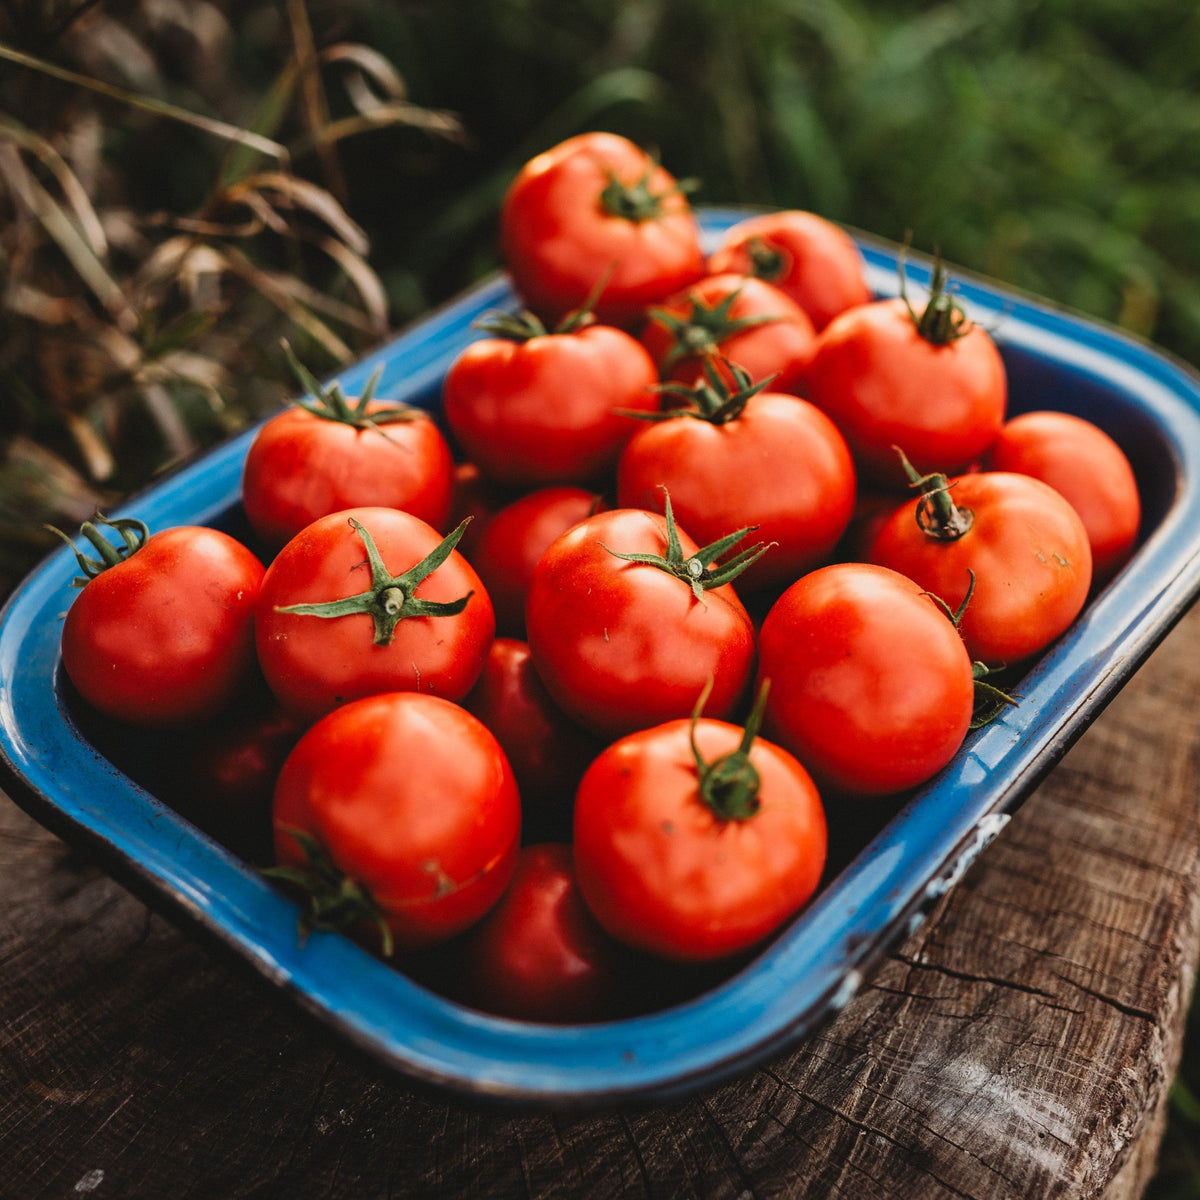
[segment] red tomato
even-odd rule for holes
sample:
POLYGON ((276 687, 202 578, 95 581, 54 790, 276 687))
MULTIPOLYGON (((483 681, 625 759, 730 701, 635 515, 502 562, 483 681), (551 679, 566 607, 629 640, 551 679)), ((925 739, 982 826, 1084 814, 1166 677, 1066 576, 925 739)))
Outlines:
POLYGON ((462 947, 462 971, 467 1001, 488 1012, 516 1019, 552 1023, 594 1022, 622 1015, 628 986, 625 977, 631 966, 625 951, 600 928, 579 894, 569 844, 543 843, 524 847, 511 882, 503 897, 467 935, 462 947))
POLYGON ((709 571, 718 554, 702 554, 690 537, 670 521, 644 510, 616 509, 590 516, 551 544, 532 574, 526 612, 528 640, 537 670, 551 696, 571 717, 599 737, 612 738, 690 712, 708 680, 714 683, 708 712, 726 717, 739 702, 752 670, 755 637, 750 619, 731 585, 709 571), (667 568, 617 555, 649 556, 667 563, 667 568))
POLYGON ((309 523, 330 513, 361 506, 391 507, 406 510, 437 528, 443 528, 451 506, 453 466, 449 445, 429 414, 415 408, 371 399, 371 383, 355 406, 348 403, 336 385, 327 391, 314 384, 317 394, 272 418, 260 428, 247 453, 242 476, 242 502, 251 525, 262 542, 274 552, 309 523))
POLYGON ((851 308, 831 322, 819 336, 806 377, 806 396, 832 418, 848 441, 864 481, 893 489, 905 481, 893 447, 899 446, 919 471, 961 471, 988 451, 1004 419, 1007 400, 1006 369, 994 342, 985 329, 968 321, 944 289, 943 276, 935 275, 931 299, 920 317, 901 299, 880 300, 851 308))
POLYGON ((1058 492, 1032 477, 1006 472, 979 472, 948 481, 938 475, 927 477, 928 493, 898 508, 876 533, 869 555, 872 562, 901 571, 956 611, 966 597, 974 572, 974 589, 958 626, 972 658, 991 666, 1016 665, 1044 648, 1069 626, 1085 604, 1091 581, 1091 555, 1087 534, 1078 515, 1058 492))
POLYGON ((699 229, 683 191, 675 178, 632 142, 611 133, 591 132, 572 137, 530 160, 516 176, 503 199, 500 217, 501 252, 518 291, 529 307, 545 320, 554 321, 583 306, 598 286, 603 286, 594 310, 598 321, 629 327, 641 321, 645 308, 700 277, 705 269, 699 229))
POLYGON ((852 237, 837 225, 809 211, 786 210, 755 215, 730 227, 708 261, 708 270, 714 274, 729 272, 756 276, 777 287, 803 308, 819 331, 844 310, 873 299, 865 278, 863 257, 852 237))
POLYGON ((745 368, 755 383, 770 379, 773 390, 800 393, 817 338, 811 320, 802 308, 775 287, 757 278, 728 273, 707 277, 654 308, 640 337, 657 363, 661 376, 692 384, 702 381, 704 359, 719 355, 745 368))
POLYGON ((516 784, 501 748, 480 722, 459 706, 435 696, 408 692, 374 695, 342 706, 312 726, 287 758, 275 788, 273 815, 276 854, 285 878, 310 896, 303 926, 360 931, 374 925, 388 954, 392 945, 411 950, 441 942, 473 924, 497 901, 511 877, 519 846, 520 812, 516 784))
POLYGON ((1072 504, 1087 530, 1093 560, 1093 588, 1108 582, 1131 557, 1142 520, 1140 498, 1132 466, 1119 445, 1101 429, 1087 420, 1062 412, 1042 411, 1023 414, 1005 423, 991 449, 989 465, 992 469, 1029 475, 1051 485, 1072 504))
POLYGON ((538 560, 553 541, 572 526, 602 507, 601 497, 595 492, 577 487, 561 486, 535 490, 519 498, 496 513, 479 541, 471 561, 487 590, 495 609, 498 633, 516 637, 523 637, 525 603, 531 575, 538 560))
POLYGON ((755 946, 810 899, 820 880, 827 851, 826 823, 818 791, 802 765, 783 749, 723 721, 679 719, 628 736, 614 743, 595 760, 580 783, 575 810, 575 864, 581 893, 602 926, 623 943, 670 959, 697 962, 721 958, 755 946))
POLYGON ((458 531, 446 538, 420 519, 396 509, 365 507, 332 514, 309 525, 285 546, 266 571, 255 618, 258 656, 266 681, 285 709, 299 720, 309 723, 343 702, 379 692, 413 690, 459 700, 471 689, 481 670, 495 630, 492 606, 475 572, 453 548, 458 531))
POLYGON ((475 463, 464 461, 455 465, 453 476, 452 502, 447 527, 454 528, 469 520, 456 548, 469 562, 487 524, 495 514, 513 499, 510 493, 486 479, 475 463))
POLYGON ((895 571, 867 564, 847 563, 826 566, 805 576, 784 592, 765 618, 759 637, 759 679, 771 681, 763 729, 800 759, 823 788, 867 796, 899 792, 926 781, 952 759, 968 731, 975 703, 971 659, 952 621, 916 583, 895 571))
POLYGON ((128 518, 97 520, 120 533, 124 545, 118 551, 90 521, 81 530, 101 556, 95 559, 75 552, 87 581, 65 616, 61 642, 63 669, 84 700, 101 712, 126 722, 152 726, 178 726, 210 719, 232 700, 254 671, 254 616, 264 567, 249 549, 222 531, 200 526, 176 526, 151 535, 143 522, 128 518))
POLYGON ((564 332, 489 337, 469 345, 447 371, 443 391, 445 421, 466 454, 489 479, 504 485, 522 487, 585 483, 601 479, 612 467, 623 444, 636 428, 636 421, 620 410, 654 411, 658 405, 656 368, 648 353, 632 335, 610 326, 592 324, 564 332))
POLYGON ((497 637, 492 645, 481 676, 462 704, 485 724, 501 744, 512 767, 521 795, 526 840, 569 840, 574 791, 585 768, 601 747, 562 712, 549 696, 536 671, 528 645, 517 639, 497 637))
POLYGON ((797 396, 747 387, 730 391, 714 370, 708 384, 693 392, 694 407, 642 427, 626 445, 618 464, 617 504, 627 508, 662 509, 664 487, 670 495, 678 521, 700 542, 712 541, 731 529, 754 525, 757 536, 772 547, 738 579, 740 592, 787 585, 829 556, 849 523, 855 504, 855 472, 849 449, 835 425, 819 409, 797 396))

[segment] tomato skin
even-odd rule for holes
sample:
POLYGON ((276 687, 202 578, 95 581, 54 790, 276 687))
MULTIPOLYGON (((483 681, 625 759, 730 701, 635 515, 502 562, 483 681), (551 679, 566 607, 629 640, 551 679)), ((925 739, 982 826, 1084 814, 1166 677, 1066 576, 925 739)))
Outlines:
POLYGON ((491 1013, 516 1019, 557 1024, 600 1021, 620 1015, 625 1006, 624 974, 629 965, 624 950, 598 925, 579 893, 569 844, 541 843, 523 847, 512 880, 502 898, 466 936, 462 955, 467 1001, 491 1013))
POLYGON ((891 489, 905 486, 905 476, 894 447, 900 446, 919 473, 960 471, 987 452, 1003 423, 1007 402, 1007 381, 1003 362, 991 337, 977 324, 961 337, 938 346, 921 337, 902 299, 888 299, 854 307, 833 320, 819 336, 806 377, 806 396, 832 418, 848 441, 863 480, 891 489))
POLYGON ((800 397, 768 391, 752 396, 739 416, 721 425, 685 416, 646 424, 627 444, 618 463, 617 502, 621 507, 663 510, 663 487, 668 489, 677 521, 703 545, 714 541, 733 529, 756 525, 755 537, 775 545, 738 579, 740 592, 785 586, 825 559, 837 544, 854 513, 856 482, 853 460, 843 437, 826 415, 800 397))
MULTIPOLYGON (((608 739, 690 713, 708 680, 714 681, 706 712, 727 717, 740 700, 753 668, 754 634, 749 615, 729 583, 705 592, 703 601, 696 599, 687 583, 653 566, 621 560, 604 547, 624 553, 664 554, 667 544, 666 523, 662 516, 641 510, 614 509, 590 517, 554 541, 533 571, 526 609, 528 641, 537 670, 549 693, 570 717, 597 736, 608 739)), ((696 544, 681 528, 678 537, 686 555, 695 554, 696 544)))
MULTIPOLYGON (((449 445, 433 420, 423 414, 370 429, 318 416, 297 405, 268 420, 254 438, 246 456, 242 481, 243 506, 253 529, 266 546, 275 551, 316 518, 350 508, 369 505, 405 509, 438 529, 444 527, 451 507, 453 466, 449 445)), ((392 411, 396 406, 377 402, 368 406, 368 414, 392 411)))
POLYGON ((778 288, 804 309, 818 332, 844 310, 873 300, 865 278, 863 257, 853 239, 843 229, 815 213, 799 210, 788 210, 755 215, 730 227, 707 262, 710 273, 753 274, 778 288), (755 255, 759 247, 777 261, 765 269, 755 265, 755 255))
POLYGON ((958 541, 937 541, 924 535, 916 524, 917 499, 898 508, 877 532, 869 553, 870 561, 901 571, 956 610, 966 596, 970 570, 975 574, 975 589, 958 626, 972 658, 993 667, 1017 665, 1043 649, 1068 628, 1085 604, 1091 584, 1091 553, 1085 528, 1075 511, 1059 493, 1040 481, 1017 473, 987 471, 952 479, 950 493, 956 505, 975 514, 972 528, 958 541))
POLYGON ((675 178, 627 138, 605 132, 589 132, 569 138, 527 162, 510 185, 500 208, 500 250, 517 290, 529 308, 551 324, 584 305, 596 287, 607 279, 593 311, 599 322, 634 328, 642 319, 645 308, 700 277, 705 270, 698 226, 686 197, 676 190, 675 178), (662 197, 657 215, 639 221, 609 212, 601 198, 612 174, 622 185, 633 186, 646 175, 649 192, 662 197))
POLYGON ((462 704, 482 721, 497 738, 509 760, 518 783, 523 809, 523 826, 527 840, 569 840, 573 797, 579 778, 601 747, 561 711, 551 698, 536 671, 528 645, 516 638, 496 637, 479 679, 462 704))
POLYGON ((281 550, 265 573, 257 610, 256 643, 263 675, 286 711, 307 725, 343 702, 379 692, 417 690, 457 701, 467 694, 481 670, 496 627, 491 603, 474 569, 456 552, 414 589, 418 599, 449 603, 471 592, 466 608, 456 616, 408 617, 398 623, 391 645, 375 646, 372 619, 365 613, 329 618, 276 611, 300 603, 318 603, 354 596, 366 591, 371 583, 364 542, 349 522, 356 519, 373 536, 385 565, 394 573, 404 572, 427 556, 443 539, 435 529, 411 514, 388 508, 364 507, 331 514, 308 525, 281 550))
POLYGON ((64 671, 84 700, 100 712, 122 721, 153 727, 176 727, 209 719, 229 703, 254 672, 254 614, 264 572, 262 564, 246 546, 219 530, 198 526, 176 526, 152 534, 138 550, 88 581, 70 606, 63 624, 61 648, 64 671))
POLYGON ((975 701, 971 659, 954 625, 916 583, 897 572, 869 564, 843 563, 822 567, 793 584, 777 601, 764 620, 759 639, 759 680, 771 680, 763 726, 768 735, 795 754, 823 788, 864 797, 903 791, 928 779, 950 761, 967 733, 975 701))
POLYGON ((774 375, 771 387, 775 391, 803 394, 806 374, 817 340, 811 320, 801 307, 772 285, 753 277, 727 273, 706 277, 655 307, 640 336, 664 376, 691 385, 703 378, 703 354, 687 354, 671 363, 677 340, 667 323, 656 312, 689 321, 696 306, 712 310, 732 295, 727 317, 734 321, 752 318, 770 318, 762 323, 745 327, 717 340, 710 351, 741 365, 756 383, 774 375))
POLYGON ((495 514, 480 538, 471 560, 490 596, 496 613, 497 631, 506 636, 523 637, 525 603, 532 571, 544 552, 556 538, 603 506, 601 495, 586 488, 559 486, 536 490, 516 499, 495 514))
POLYGON ((498 900, 513 873, 521 831, 519 798, 510 767, 495 738, 462 707, 427 693, 383 693, 345 704, 310 727, 283 764, 274 792, 273 817, 276 858, 281 865, 304 866, 305 858, 292 829, 314 837, 341 871, 366 888, 391 930, 398 949, 417 949, 441 942, 473 924, 498 900))
POLYGON ((446 421, 465 453, 491 481, 511 487, 530 488, 560 484, 585 484, 600 479, 612 468, 623 444, 637 427, 637 419, 622 415, 616 410, 655 411, 658 406, 656 367, 637 339, 613 326, 591 325, 577 331, 537 336, 523 342, 491 337, 470 344, 451 366, 444 380, 443 398, 446 421))
MULTIPOLYGON (((574 847, 578 885, 590 909, 609 933, 626 944, 676 961, 704 962, 725 957, 758 944, 811 897, 820 880, 827 850, 827 830, 821 801, 810 775, 790 753, 760 738, 751 745, 750 760, 760 774, 760 809, 746 820, 722 820, 700 799, 689 720, 681 718, 622 738, 597 757, 584 776, 576 796, 574 847)), ((707 763, 736 750, 743 735, 740 727, 703 717, 695 726, 695 743, 707 763)))
POLYGON ((1120 446, 1099 427, 1082 418, 1054 410, 1024 413, 1005 422, 992 446, 988 462, 990 469, 1030 475, 1052 486, 1066 498, 1079 515, 1088 533, 1093 565, 1093 590, 1109 581, 1133 554, 1141 522, 1141 503, 1133 468, 1120 446))

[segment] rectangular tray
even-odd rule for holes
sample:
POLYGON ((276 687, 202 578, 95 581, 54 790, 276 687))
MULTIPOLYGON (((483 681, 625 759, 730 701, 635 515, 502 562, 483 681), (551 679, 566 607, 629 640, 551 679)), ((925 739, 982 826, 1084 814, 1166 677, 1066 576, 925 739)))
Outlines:
MULTIPOLYGON (((0 615, 0 785, 33 816, 65 839, 89 849, 129 888, 199 934, 227 949, 326 1025, 395 1073, 475 1097, 570 1107, 669 1098, 737 1073, 791 1046, 844 1006, 884 955, 962 875, 1026 796, 1185 611, 1200 588, 1200 381, 1192 371, 1131 337, 982 280, 951 271, 959 299, 1000 345, 1009 375, 1011 412, 1053 407, 1087 417, 1116 437, 1132 460, 1142 492, 1146 524, 1134 559, 1020 683, 1021 704, 969 738, 951 765, 904 804, 778 937, 744 969, 699 997, 650 1015, 589 1026, 547 1026, 493 1018, 440 998, 337 934, 317 933, 299 945, 294 905, 247 866, 113 766, 85 737, 65 704, 57 644, 77 565, 66 546, 54 553, 19 586, 0 615)), ((497 276, 435 313, 338 377, 347 393, 354 396, 375 368, 383 368, 378 394, 437 409, 443 372, 476 333, 471 323, 489 309, 516 307, 507 280, 497 276)), ((249 429, 109 515, 137 514, 154 529, 182 523, 223 524, 238 510, 241 465, 255 429, 249 429)), ((871 286, 880 296, 897 294, 897 248, 861 236, 871 286)), ((749 212, 709 209, 699 214, 709 240, 749 212)), ((906 272, 914 288, 928 283, 929 263, 910 254, 906 272)))

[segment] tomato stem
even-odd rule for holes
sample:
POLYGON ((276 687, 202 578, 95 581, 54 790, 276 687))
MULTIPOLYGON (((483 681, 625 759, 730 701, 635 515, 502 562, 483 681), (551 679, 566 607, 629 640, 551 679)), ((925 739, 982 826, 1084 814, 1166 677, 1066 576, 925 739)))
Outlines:
POLYGON ((971 332, 973 325, 963 308, 954 298, 940 254, 936 252, 930 282, 930 294, 925 307, 918 316, 908 297, 904 262, 908 246, 907 238, 897 259, 900 295, 920 336, 934 346, 943 346, 959 339, 971 332))
POLYGON ((915 515, 918 526, 924 534, 934 540, 948 542, 960 539, 973 528, 974 514, 971 509, 955 505, 950 493, 952 485, 944 474, 935 472, 925 475, 918 473, 900 447, 893 446, 908 479, 910 487, 919 489, 921 493, 915 515))
POLYGON ((771 246, 755 235, 747 241, 746 248, 750 262, 750 273, 757 278, 773 283, 784 276, 787 265, 787 256, 779 249, 771 246))
POLYGON ((703 364, 705 380, 691 387, 680 383, 668 382, 659 384, 657 389, 661 394, 679 397, 686 401, 684 405, 653 412, 634 410, 619 410, 625 415, 645 420, 658 421, 683 417, 689 417, 717 425, 728 424, 741 416, 751 398, 766 389, 778 375, 774 374, 755 384, 751 375, 744 367, 724 357, 719 359, 733 379, 732 388, 726 381, 717 365, 718 357, 706 354, 703 364))
POLYGON ((700 549, 692 556, 685 558, 673 514, 669 493, 664 485, 667 548, 665 555, 620 552, 604 546, 609 553, 623 560, 655 567, 688 583, 696 599, 702 601, 704 591, 730 583, 775 544, 758 542, 719 566, 712 565, 758 526, 744 527, 700 549))
POLYGON ((747 820, 761 808, 759 793, 762 778, 749 758, 750 749, 759 731, 769 689, 769 680, 764 680, 743 730, 742 738, 736 750, 709 763, 703 759, 696 741, 696 728, 713 685, 710 677, 691 715, 690 744, 697 771, 700 799, 721 820, 747 820))
POLYGON ((140 549, 149 538, 149 529, 145 522, 133 517, 110 519, 98 513, 94 522, 81 523, 80 532, 96 550, 99 557, 87 556, 77 548, 71 538, 56 527, 48 525, 43 526, 71 547, 82 574, 72 579, 72 586, 81 587, 107 569, 125 560, 140 549), (123 545, 119 547, 113 545, 97 528, 97 524, 108 526, 120 535, 123 545))
POLYGON ((296 401, 296 405, 315 417, 361 428, 372 429, 386 437, 386 432, 379 427, 387 424, 427 418, 428 414, 413 406, 396 402, 387 407, 368 413, 368 408, 374 398, 382 372, 382 366, 372 372, 356 402, 352 404, 336 381, 327 387, 321 384, 299 360, 287 340, 282 340, 281 345, 299 385, 307 394, 296 401))
POLYGON ((684 358, 716 353, 723 342, 743 330, 782 320, 782 314, 768 313, 731 318, 730 311, 741 291, 740 287, 727 294, 710 307, 693 293, 689 293, 690 310, 682 316, 661 308, 650 308, 648 316, 666 327, 672 338, 672 343, 659 367, 663 374, 684 358))
POLYGON ((642 175, 633 183, 628 185, 621 182, 611 168, 607 168, 607 182, 600 195, 601 206, 611 215, 636 223, 659 219, 662 215, 663 200, 675 195, 686 195, 698 188, 698 180, 688 179, 676 181, 664 191, 655 193, 650 190, 650 180, 658 165, 654 156, 648 156, 648 161, 642 175))
POLYGON ((470 519, 466 519, 423 559, 403 573, 393 576, 384 563, 372 535, 356 518, 351 517, 348 522, 364 542, 371 574, 371 585, 365 592, 343 599, 276 607, 276 612, 324 618, 336 618, 364 612, 374 619, 374 645, 390 645, 399 621, 411 617, 439 617, 457 615, 465 608, 473 592, 446 603, 415 598, 414 592, 419 584, 445 562, 460 540, 470 519))

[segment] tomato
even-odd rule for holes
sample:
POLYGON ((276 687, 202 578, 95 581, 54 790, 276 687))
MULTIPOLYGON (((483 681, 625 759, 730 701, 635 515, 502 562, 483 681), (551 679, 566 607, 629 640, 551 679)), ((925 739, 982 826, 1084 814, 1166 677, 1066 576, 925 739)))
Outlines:
POLYGON ((466 936, 462 947, 462 973, 467 1001, 488 1012, 516 1019, 552 1023, 594 1022, 622 1015, 627 1006, 629 956, 597 923, 579 894, 569 844, 539 843, 523 848, 512 879, 503 897, 466 936))
POLYGON ((709 276, 653 308, 641 336, 664 377, 691 384, 701 381, 704 359, 719 355, 747 369, 755 383, 770 378, 773 390, 800 393, 815 345, 816 335, 810 318, 797 304, 772 285, 754 277, 727 273, 709 276))
POLYGON ((988 451, 1003 422, 1007 403, 1007 383, 1004 365, 994 341, 982 327, 969 321, 947 291, 940 265, 934 276, 930 300, 919 317, 904 298, 875 301, 849 309, 832 321, 820 334, 807 372, 805 395, 832 418, 847 439, 864 482, 895 489, 905 482, 893 447, 900 446, 919 471, 961 471, 988 451))
POLYGON ((302 928, 334 928, 379 938, 385 954, 393 948, 414 949, 439 943, 472 925, 498 900, 511 877, 519 848, 520 803, 512 772, 498 743, 476 718, 454 703, 426 694, 407 692, 374 695, 343 705, 310 727, 282 766, 273 797, 273 826, 279 878, 300 888, 307 898, 302 928))
POLYGON ((599 321, 629 327, 641 321, 645 308, 700 277, 705 269, 699 229, 681 185, 647 153, 622 136, 604 132, 589 132, 568 139, 527 162, 510 185, 501 204, 500 250, 517 289, 527 305, 545 320, 556 321, 587 302, 598 286, 602 289, 594 311, 599 321))
POLYGON ((1094 588, 1108 582, 1133 554, 1141 522, 1141 502, 1132 466, 1120 446, 1093 422, 1062 412, 1042 411, 1022 414, 1005 423, 993 444, 987 465, 993 469, 1030 475, 1054 487, 1073 505, 1087 531, 1092 554, 1094 588))
POLYGON ((772 548, 739 578, 739 591, 785 586, 829 557, 854 513, 856 487, 854 465, 844 438, 826 415, 802 398, 751 386, 742 368, 737 368, 742 386, 731 390, 714 369, 706 384, 683 394, 693 402, 640 429, 624 448, 617 469, 617 504, 625 508, 661 509, 664 488, 669 492, 680 523, 700 542, 712 541, 731 529, 749 525, 772 548))
POLYGON ((596 482, 611 469, 624 442, 636 428, 636 421, 621 410, 653 411, 658 405, 656 368, 648 353, 632 335, 611 326, 588 324, 547 333, 541 324, 528 319, 490 323, 484 327, 503 336, 490 336, 469 345, 450 366, 443 384, 444 416, 455 438, 487 478, 506 486, 529 487, 596 482))
POLYGON ((734 572, 712 566, 747 530, 736 531, 728 545, 700 549, 675 523, 669 505, 667 518, 643 510, 615 509, 599 513, 574 526, 549 547, 533 571, 526 609, 528 641, 538 673, 553 698, 572 718, 597 736, 609 739, 690 712, 707 681, 713 681, 710 714, 727 717, 740 700, 752 670, 755 634, 748 614, 728 581, 734 572))
POLYGON ((745 730, 715 719, 679 719, 623 737, 598 756, 580 782, 575 809, 575 863, 580 891, 602 926, 625 944, 674 960, 700 962, 722 958, 757 945, 800 908, 817 889, 826 859, 827 829, 819 793, 807 771, 789 752, 756 737, 757 708, 745 730))
POLYGON ((521 794, 524 832, 528 841, 569 840, 573 796, 580 777, 601 746, 567 717, 551 698, 536 671, 528 645, 519 639, 496 637, 479 679, 462 704, 482 721, 497 738, 511 764, 521 794))
POLYGON ((257 651, 263 674, 285 710, 306 724, 348 700, 379 692, 411 690, 432 693, 457 701, 466 695, 478 677, 495 631, 492 606, 476 573, 453 547, 463 527, 443 539, 433 528, 413 515, 389 508, 362 507, 319 518, 294 537, 271 563, 263 580, 256 616, 257 651))
POLYGON ((757 214, 730 227, 708 261, 708 270, 714 274, 729 272, 753 275, 775 285, 804 309, 818 332, 844 310, 873 300, 866 281, 863 258, 853 238, 837 225, 814 213, 795 209, 757 214))
POLYGON ((273 552, 318 517, 357 506, 381 506, 405 509, 438 529, 446 523, 452 499, 453 466, 449 445, 429 414, 416 408, 372 399, 373 379, 355 404, 350 404, 336 384, 325 390, 308 375, 313 395, 267 421, 253 438, 244 463, 241 498, 252 529, 273 552))
POLYGON ((964 739, 972 719, 975 692, 971 658, 953 622, 916 583, 895 571, 858 562, 827 565, 803 577, 783 593, 766 616, 759 637, 759 679, 771 682, 763 729, 804 763, 822 788, 864 797, 904 791, 928 779, 951 760, 964 739))
POLYGON ((230 702, 254 671, 254 615, 264 571, 262 564, 246 546, 218 529, 182 525, 151 534, 144 523, 134 518, 99 519, 80 528, 100 557, 75 554, 83 574, 82 589, 65 616, 61 640, 63 671, 86 702, 110 717, 140 725, 170 727, 208 720, 230 702), (118 550, 96 526, 105 525, 119 534, 123 544, 118 550))
POLYGON ((922 495, 897 509, 877 532, 868 554, 872 562, 903 572, 955 610, 965 601, 974 574, 974 589, 958 626, 972 658, 994 667, 1016 665, 1044 648, 1068 628, 1085 604, 1091 581, 1091 553, 1086 531, 1077 513, 1057 491, 1030 476, 990 470, 949 480, 937 473, 922 480, 922 495))
POLYGON ((578 487, 560 486, 535 490, 517 499, 496 513, 481 537, 471 560, 489 594, 495 610, 498 632, 511 636, 523 637, 525 603, 532 571, 543 553, 556 538, 603 506, 599 493, 578 487))
POLYGON ((511 493, 487 480, 476 464, 469 461, 463 461, 455 464, 453 473, 452 504, 447 524, 451 529, 468 522, 456 548, 468 561, 472 560, 474 550, 492 516, 514 499, 511 493))

